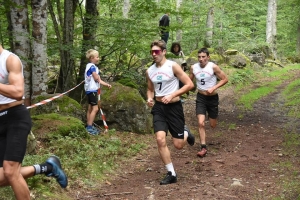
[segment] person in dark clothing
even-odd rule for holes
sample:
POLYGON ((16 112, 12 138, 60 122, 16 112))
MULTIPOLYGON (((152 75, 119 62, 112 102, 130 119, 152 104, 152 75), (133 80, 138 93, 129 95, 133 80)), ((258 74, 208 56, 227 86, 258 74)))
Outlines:
POLYGON ((161 17, 159 21, 159 25, 161 37, 161 39, 165 41, 166 45, 169 37, 169 25, 170 21, 169 17, 169 13, 167 13, 165 14, 161 17))
MULTIPOLYGON (((176 57, 169 59, 172 60, 179 64, 183 70, 184 71, 188 70, 187 69, 187 64, 184 58, 185 56, 182 50, 181 46, 179 42, 173 42, 171 46, 170 50, 173 54, 176 57)), ((184 84, 179 80, 179 88, 183 87, 184 84)), ((181 96, 180 98, 182 103, 184 102, 184 101, 181 96)), ((188 95, 189 95, 189 92, 185 93, 188 95)))

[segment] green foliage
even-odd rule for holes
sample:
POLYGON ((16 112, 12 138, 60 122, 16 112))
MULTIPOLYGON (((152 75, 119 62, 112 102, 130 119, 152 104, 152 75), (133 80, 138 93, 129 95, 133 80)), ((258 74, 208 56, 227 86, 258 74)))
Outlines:
POLYGON ((292 82, 285 88, 284 92, 284 96, 285 96, 287 100, 285 104, 286 107, 290 107, 289 112, 288 114, 293 117, 299 118, 300 120, 300 84, 300 80, 296 80, 292 82))
POLYGON ((254 74, 253 70, 246 68, 242 69, 240 69, 235 71, 234 73, 229 76, 229 83, 235 85, 243 84, 254 80, 253 78, 253 74, 254 74))

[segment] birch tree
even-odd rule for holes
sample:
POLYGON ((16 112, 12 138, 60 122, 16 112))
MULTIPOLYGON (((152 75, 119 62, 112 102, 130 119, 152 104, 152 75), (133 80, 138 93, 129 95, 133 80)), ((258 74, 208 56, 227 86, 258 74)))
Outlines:
POLYGON ((128 14, 130 9, 130 0, 124 0, 123 7, 123 16, 124 18, 128 18, 128 14))
POLYGON ((268 0, 267 20, 266 27, 266 41, 268 44, 270 48, 272 55, 275 59, 277 58, 276 39, 277 30, 276 26, 277 14, 277 0, 268 0))
POLYGON ((24 94, 25 98, 25 103, 26 105, 30 105, 31 101, 31 67, 29 61, 31 55, 29 35, 29 25, 28 14, 27 1, 25 0, 12 0, 12 3, 10 7, 10 16, 12 32, 12 51, 18 55, 22 61, 23 66, 23 70, 25 82, 25 90, 24 94))
POLYGON ((47 34, 46 26, 47 20, 47 0, 32 0, 31 4, 32 10, 32 34, 33 38, 32 45, 32 51, 33 55, 32 60, 33 61, 32 68, 32 98, 42 94, 46 94, 47 90, 48 73, 47 72, 47 50, 46 52, 47 34))
MULTIPOLYGON (((182 24, 182 18, 180 14, 179 13, 180 8, 183 1, 184 0, 176 0, 176 8, 178 15, 177 13, 176 19, 178 23, 178 24, 182 24)), ((176 40, 180 42, 182 39, 182 29, 178 29, 176 33, 176 40)))
POLYGON ((212 46, 213 36, 214 19, 214 6, 212 5, 209 9, 207 15, 206 25, 207 29, 205 38, 204 45, 206 47, 210 47, 212 46))

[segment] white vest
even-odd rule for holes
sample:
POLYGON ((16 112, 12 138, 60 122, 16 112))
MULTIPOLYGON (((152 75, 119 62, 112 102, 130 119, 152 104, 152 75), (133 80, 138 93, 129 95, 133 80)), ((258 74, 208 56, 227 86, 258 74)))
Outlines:
POLYGON ((178 78, 174 75, 172 66, 174 62, 169 60, 165 60, 167 61, 160 67, 156 67, 156 64, 153 64, 153 65, 149 67, 148 72, 149 79, 151 80, 154 86, 155 92, 155 96, 160 97, 162 97, 171 94, 179 89, 179 83, 178 78))
MULTIPOLYGON (((4 49, 0 55, 0 83, 3 84, 9 84, 8 81, 8 72, 6 66, 6 61, 9 56, 12 55, 17 56, 11 52, 8 51, 4 49)), ((9 98, 0 94, 0 104, 7 104, 16 101, 15 99, 9 98)), ((22 68, 22 74, 23 72, 23 67, 22 62, 21 64, 22 68)), ((21 59, 20 61, 21 62, 21 59)), ((23 98, 24 100, 24 97, 23 98)))
POLYGON ((203 91, 207 90, 212 87, 216 85, 217 81, 217 78, 215 74, 214 75, 213 67, 214 63, 212 62, 208 62, 204 68, 202 68, 200 67, 200 63, 197 63, 193 65, 193 73, 196 79, 197 85, 197 89, 199 90, 203 90, 203 91))
POLYGON ((88 76, 87 73, 87 72, 90 68, 90 67, 94 65, 95 66, 95 67, 96 69, 96 73, 99 74, 99 70, 97 66, 96 67, 93 63, 89 63, 86 65, 85 74, 85 82, 84 87, 85 91, 97 91, 100 86, 100 84, 94 80, 93 76, 92 75, 92 74, 88 76))

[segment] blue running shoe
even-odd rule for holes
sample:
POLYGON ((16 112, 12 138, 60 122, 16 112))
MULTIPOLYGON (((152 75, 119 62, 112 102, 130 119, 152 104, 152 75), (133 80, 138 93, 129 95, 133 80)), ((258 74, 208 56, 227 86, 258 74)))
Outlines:
POLYGON ((93 129, 99 134, 100 133, 100 129, 96 128, 98 127, 92 126, 93 129))
POLYGON ((63 170, 62 170, 60 161, 58 157, 53 155, 54 156, 50 156, 45 162, 53 166, 52 172, 46 175, 49 177, 55 177, 57 181, 62 188, 66 188, 68 184, 68 180, 66 175, 63 170))
POLYGON ((86 127, 87 132, 92 135, 97 135, 100 133, 92 127, 86 127))

